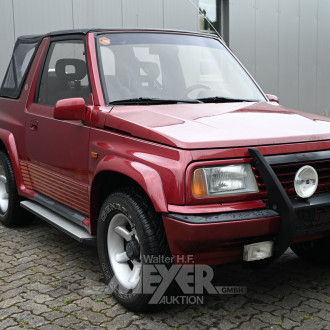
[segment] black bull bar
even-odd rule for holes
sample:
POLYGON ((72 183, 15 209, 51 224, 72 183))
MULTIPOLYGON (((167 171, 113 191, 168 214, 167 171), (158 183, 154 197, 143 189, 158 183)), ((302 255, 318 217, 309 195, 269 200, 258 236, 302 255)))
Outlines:
MULTIPOLYGON (((267 160, 268 157, 264 157, 258 149, 254 148, 249 148, 249 152, 251 156, 255 166, 258 170, 261 177, 266 187, 268 194, 268 207, 279 214, 281 218, 280 230, 274 241, 273 255, 270 259, 274 260, 283 254, 292 243, 293 239, 297 236, 297 219, 301 217, 302 212, 310 211, 314 211, 318 209, 330 207, 330 193, 321 193, 313 196, 307 199, 290 199, 287 194, 278 178, 267 160)), ((325 221, 325 225, 318 230, 330 230, 329 219, 330 218, 327 214, 325 221)), ((307 234, 312 232, 307 230, 305 233, 307 234)), ((312 155, 313 153, 308 154, 312 155)))

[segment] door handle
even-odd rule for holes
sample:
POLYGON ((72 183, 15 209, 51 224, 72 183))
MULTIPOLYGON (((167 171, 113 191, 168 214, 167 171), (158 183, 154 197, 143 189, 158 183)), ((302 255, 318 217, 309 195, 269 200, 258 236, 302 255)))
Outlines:
POLYGON ((29 128, 33 131, 37 131, 38 129, 38 121, 34 120, 33 119, 30 123, 29 128))

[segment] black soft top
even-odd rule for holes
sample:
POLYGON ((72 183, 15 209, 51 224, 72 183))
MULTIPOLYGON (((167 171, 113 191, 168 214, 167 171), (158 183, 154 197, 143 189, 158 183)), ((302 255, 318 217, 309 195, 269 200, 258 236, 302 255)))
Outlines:
POLYGON ((118 32, 156 32, 165 33, 169 32, 174 33, 189 34, 205 36, 213 38, 217 38, 217 36, 208 34, 189 31, 172 30, 162 29, 124 28, 106 28, 102 29, 98 28, 99 29, 78 29, 54 31, 45 34, 35 35, 24 35, 17 38, 11 60, 0 89, 0 97, 14 98, 15 99, 19 98, 23 85, 31 64, 41 42, 46 37, 52 37, 70 35, 85 35, 91 32, 99 33, 118 32))
POLYGON ((117 32, 133 31, 138 32, 147 32, 145 31, 153 32, 151 31, 158 32, 169 32, 186 33, 204 35, 202 36, 216 37, 215 35, 211 35, 207 33, 196 32, 192 31, 165 29, 141 28, 97 28, 95 29, 77 29, 65 30, 53 31, 45 34, 35 35, 24 35, 17 38, 17 41, 20 40, 23 42, 34 41, 39 41, 46 37, 47 37, 77 34, 81 34, 85 35, 89 33, 95 32, 99 33, 104 32, 108 32, 112 31, 117 32))
POLYGON ((90 32, 97 32, 106 31, 110 29, 73 29, 71 30, 63 30, 50 32, 45 34, 33 35, 27 35, 19 36, 16 41, 26 42, 30 41, 33 42, 37 42, 41 40, 46 37, 51 36, 71 35, 74 34, 85 34, 85 35, 90 32))
POLYGON ((72 35, 76 34, 79 35, 83 34, 85 35, 90 32, 110 31, 106 29, 78 29, 76 30, 68 30, 56 31, 45 34, 35 35, 24 35, 17 38, 9 65, 3 81, 0 88, 0 97, 18 99, 21 93, 23 85, 35 55, 42 40, 46 37, 72 35))

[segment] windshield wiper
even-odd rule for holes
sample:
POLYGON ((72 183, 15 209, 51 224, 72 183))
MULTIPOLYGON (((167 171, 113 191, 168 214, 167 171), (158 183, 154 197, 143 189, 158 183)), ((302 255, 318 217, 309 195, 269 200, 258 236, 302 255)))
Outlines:
POLYGON ((223 97, 215 96, 213 97, 199 98, 198 100, 203 102, 204 103, 221 103, 238 102, 259 102, 259 100, 247 99, 239 99, 223 97))
POLYGON ((109 102, 109 105, 123 105, 142 104, 146 104, 144 105, 153 104, 168 104, 189 103, 202 103, 202 101, 201 100, 189 99, 162 99, 158 98, 138 97, 140 98, 135 98, 119 100, 109 102))

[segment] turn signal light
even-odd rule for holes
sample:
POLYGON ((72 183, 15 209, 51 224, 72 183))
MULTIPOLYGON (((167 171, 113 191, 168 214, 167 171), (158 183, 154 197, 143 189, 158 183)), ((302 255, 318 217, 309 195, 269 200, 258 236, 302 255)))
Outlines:
POLYGON ((202 197, 207 195, 207 190, 205 178, 204 173, 202 169, 196 169, 194 172, 191 185, 192 185, 192 192, 195 197, 202 197))

